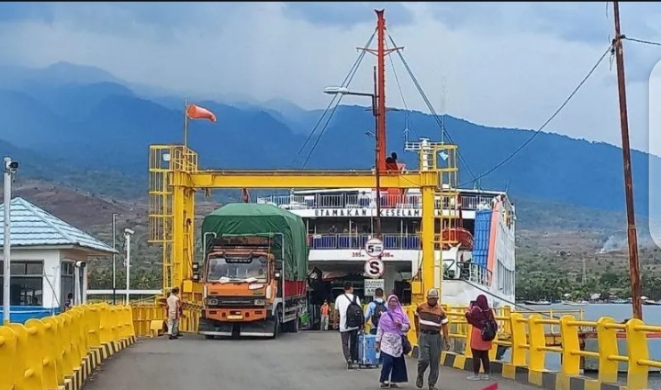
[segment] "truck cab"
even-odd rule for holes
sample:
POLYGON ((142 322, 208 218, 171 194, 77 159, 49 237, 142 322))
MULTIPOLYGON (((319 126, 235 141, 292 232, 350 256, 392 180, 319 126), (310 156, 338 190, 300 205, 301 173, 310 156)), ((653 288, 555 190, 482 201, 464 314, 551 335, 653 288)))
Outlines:
POLYGON ((281 272, 283 265, 271 252, 271 237, 225 237, 215 238, 208 249, 201 277, 204 287, 204 300, 199 333, 211 338, 218 336, 239 336, 276 337, 286 322, 290 329, 293 325, 287 321, 283 297, 281 272))

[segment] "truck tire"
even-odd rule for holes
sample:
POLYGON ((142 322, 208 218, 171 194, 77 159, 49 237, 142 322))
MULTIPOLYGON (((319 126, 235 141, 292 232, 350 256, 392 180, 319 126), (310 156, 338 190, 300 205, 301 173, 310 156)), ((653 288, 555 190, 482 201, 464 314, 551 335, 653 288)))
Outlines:
POLYGON ((275 318, 273 330, 273 334, 272 338, 275 339, 278 337, 281 330, 281 324, 283 317, 282 311, 282 307, 278 307, 275 318))
POLYGON ((288 333, 298 333, 300 326, 300 317, 297 315, 295 319, 286 323, 285 328, 288 333))

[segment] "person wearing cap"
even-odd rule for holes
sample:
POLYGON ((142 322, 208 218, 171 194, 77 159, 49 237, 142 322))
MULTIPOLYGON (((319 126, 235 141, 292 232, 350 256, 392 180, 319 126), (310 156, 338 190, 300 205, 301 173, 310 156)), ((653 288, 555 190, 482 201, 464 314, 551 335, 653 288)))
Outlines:
POLYGON ((435 289, 430 289, 427 294, 427 301, 419 305, 416 309, 414 318, 415 330, 417 335, 419 351, 418 368, 416 383, 416 388, 422 388, 424 383, 424 374, 428 367, 430 370, 427 383, 429 390, 438 390, 435 386, 438 380, 440 367, 440 357, 442 349, 441 331, 443 335, 445 350, 449 350, 450 346, 449 341, 448 319, 446 313, 439 304, 439 292, 435 289))

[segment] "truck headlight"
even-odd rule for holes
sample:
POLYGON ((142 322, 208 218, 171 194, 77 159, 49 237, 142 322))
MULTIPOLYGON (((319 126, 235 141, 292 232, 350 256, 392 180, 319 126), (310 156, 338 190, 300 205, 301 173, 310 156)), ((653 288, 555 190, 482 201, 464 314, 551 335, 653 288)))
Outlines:
POLYGON ((254 305, 257 306, 264 306, 266 303, 267 302, 263 299, 257 299, 254 301, 254 305))
POLYGON ((207 299, 207 305, 211 306, 215 306, 218 305, 218 300, 216 299, 207 299))

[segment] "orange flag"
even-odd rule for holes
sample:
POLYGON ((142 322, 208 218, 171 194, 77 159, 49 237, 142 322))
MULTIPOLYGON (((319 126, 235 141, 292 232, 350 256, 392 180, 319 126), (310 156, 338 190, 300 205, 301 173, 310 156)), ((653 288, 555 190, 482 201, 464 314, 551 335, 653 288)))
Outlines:
POLYGON ((187 106, 186 114, 189 119, 206 119, 212 122, 216 122, 216 117, 214 113, 207 109, 198 106, 193 104, 187 106))

